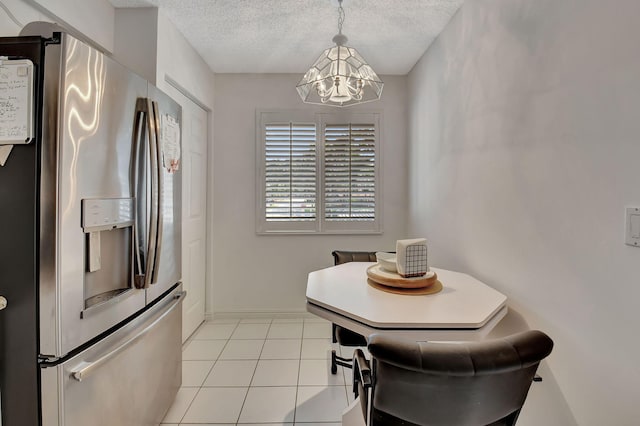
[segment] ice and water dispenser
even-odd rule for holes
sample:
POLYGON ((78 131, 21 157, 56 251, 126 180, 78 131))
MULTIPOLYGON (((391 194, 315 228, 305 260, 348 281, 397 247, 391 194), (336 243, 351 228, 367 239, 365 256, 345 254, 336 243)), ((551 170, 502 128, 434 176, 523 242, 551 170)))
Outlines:
POLYGON ((133 288, 133 256, 134 198, 122 198, 118 199, 82 199, 82 226, 86 241, 85 250, 86 267, 84 277, 84 283, 85 311, 90 308, 110 300, 133 288))

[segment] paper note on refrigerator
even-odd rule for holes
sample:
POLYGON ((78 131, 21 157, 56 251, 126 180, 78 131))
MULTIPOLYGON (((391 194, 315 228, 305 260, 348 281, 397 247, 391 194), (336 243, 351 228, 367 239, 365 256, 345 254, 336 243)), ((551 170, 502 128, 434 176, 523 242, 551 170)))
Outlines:
POLYGON ((163 162, 164 167, 171 173, 177 171, 179 168, 179 162, 181 153, 180 148, 180 126, 176 119, 170 115, 166 114, 162 116, 162 131, 161 135, 162 140, 163 162))
POLYGON ((33 136, 33 63, 29 60, 9 60, 5 58, 0 58, 0 145, 26 144, 30 142, 33 136))

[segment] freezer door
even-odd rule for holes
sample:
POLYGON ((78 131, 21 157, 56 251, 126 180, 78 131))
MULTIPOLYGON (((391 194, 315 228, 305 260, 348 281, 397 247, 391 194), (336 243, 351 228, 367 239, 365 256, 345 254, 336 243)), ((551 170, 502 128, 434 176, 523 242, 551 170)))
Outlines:
POLYGON ((41 183, 40 353, 47 356, 60 357, 121 322, 145 306, 145 291, 135 288, 132 270, 135 213, 132 183, 132 142, 141 129, 134 128, 137 100, 147 96, 147 82, 96 50, 63 33, 61 44, 47 46, 45 66, 43 128, 43 151, 41 183))
POLYGON ((175 290, 143 314, 124 327, 60 365, 42 370, 42 392, 43 426, 107 426, 158 425, 172 402, 181 384, 181 309, 183 297, 182 287, 178 286, 175 290))
MULTIPOLYGON (((0 170, 0 294, 7 299, 7 307, 0 311, 0 381, 2 413, 0 417, 0 424, 27 426, 37 425, 39 415, 38 394, 37 339, 38 328, 37 281, 38 277, 36 256, 38 251, 37 227, 34 221, 38 207, 35 194, 38 186, 37 173, 39 138, 31 143, 14 147, 6 163, 0 170)), ((34 74, 39 77, 41 71, 43 46, 39 37, 23 38, 0 38, 0 56, 14 56, 31 59, 35 65, 34 74)), ((40 117, 40 110, 37 106, 41 85, 35 84, 36 99, 34 105, 36 116, 40 117)), ((0 122, 4 118, 0 112, 0 122)))
POLYGON ((157 135, 160 173, 159 184, 160 216, 159 221, 157 253, 155 269, 155 279, 147 289, 147 304, 156 299, 175 283, 181 280, 181 204, 182 200, 181 187, 181 170, 179 165, 174 162, 179 161, 181 120, 182 114, 181 106, 153 85, 149 84, 148 94, 154 105, 156 115, 155 119, 157 135), (174 160, 173 168, 170 160, 174 160))

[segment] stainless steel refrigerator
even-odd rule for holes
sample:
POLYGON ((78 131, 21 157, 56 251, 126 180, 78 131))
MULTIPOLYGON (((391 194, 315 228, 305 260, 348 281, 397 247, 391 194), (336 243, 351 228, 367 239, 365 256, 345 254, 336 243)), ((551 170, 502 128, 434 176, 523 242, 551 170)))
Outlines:
POLYGON ((0 293, 7 305, 0 312, 0 385, 2 426, 58 425, 75 426, 158 425, 175 396, 181 383, 181 306, 184 295, 181 284, 181 182, 179 164, 180 106, 144 79, 88 45, 64 33, 0 39, 0 143, 6 164, 0 167, 0 293), (26 140, 19 140, 10 148, 10 133, 20 134, 28 125, 26 140))

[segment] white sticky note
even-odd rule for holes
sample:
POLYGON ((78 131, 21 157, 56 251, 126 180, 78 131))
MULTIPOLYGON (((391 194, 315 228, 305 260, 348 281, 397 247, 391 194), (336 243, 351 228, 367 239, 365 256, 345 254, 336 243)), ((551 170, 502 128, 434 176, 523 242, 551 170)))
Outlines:
POLYGON ((9 144, 26 144, 32 142, 33 132, 33 88, 34 84, 33 71, 33 62, 26 60, 8 60, 0 62, 0 143, 9 144))

